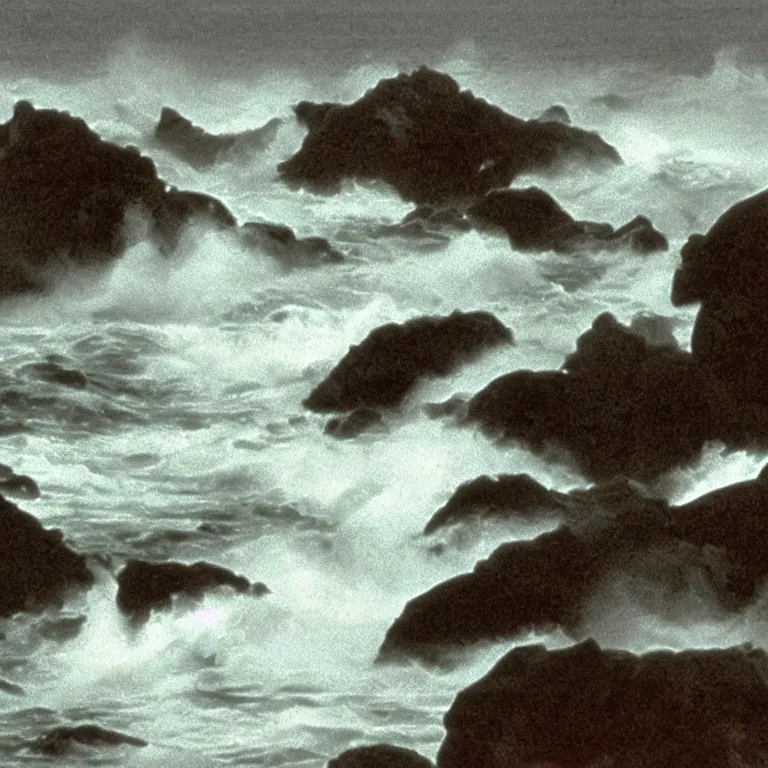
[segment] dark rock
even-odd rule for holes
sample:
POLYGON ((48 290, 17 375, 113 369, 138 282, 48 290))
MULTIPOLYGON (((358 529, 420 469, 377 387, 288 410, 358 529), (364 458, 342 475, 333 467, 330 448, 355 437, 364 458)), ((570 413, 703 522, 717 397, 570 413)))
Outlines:
POLYGON ((44 638, 58 642, 64 642, 74 638, 79 634, 86 621, 86 616, 81 615, 79 616, 69 616, 46 620, 40 623, 37 629, 39 634, 44 638))
POLYGON ((747 647, 676 652, 657 651, 638 656, 624 651, 602 650, 592 639, 566 649, 549 651, 542 646, 523 646, 508 652, 484 677, 459 693, 444 719, 446 737, 439 750, 437 764, 442 768, 465 768, 472 765, 487 768, 587 768, 598 765, 643 768, 761 766, 768 760, 768 735, 764 726, 768 713, 768 660, 764 652, 747 647))
POLYGON ((341 417, 336 417, 328 421, 325 428, 325 433, 338 439, 351 439, 357 437, 366 432, 383 432, 386 427, 380 414, 375 410, 368 408, 358 408, 348 415, 341 417))
POLYGON ((502 475, 495 479, 486 476, 482 476, 459 486, 446 504, 434 514, 425 527, 423 533, 428 536, 441 528, 474 519, 487 519, 491 518, 508 519, 514 517, 525 519, 533 518, 538 520, 561 517, 569 505, 567 496, 547 489, 527 474, 502 475))
POLYGON ((423 67, 417 71, 381 81, 352 105, 302 103, 295 108, 298 119, 310 130, 300 150, 277 168, 285 182, 325 193, 336 193, 345 179, 378 180, 390 184, 405 199, 421 203, 442 203, 475 198, 494 188, 507 186, 520 173, 549 171, 570 160, 578 160, 594 166, 605 166, 622 162, 618 152, 595 134, 555 122, 525 121, 512 116, 465 91, 461 92, 452 77, 423 67))
POLYGON ((134 206, 148 214, 155 237, 172 241, 186 221, 188 203, 172 192, 168 192, 151 159, 142 156, 133 148, 122 148, 101 140, 82 120, 55 110, 34 108, 29 102, 21 101, 15 105, 13 116, 0 135, 5 137, 0 148, 0 240, 3 244, 3 256, 0 262, 0 296, 45 289, 74 267, 101 267, 119 255, 126 245, 123 223, 126 210, 134 206))
POLYGON ((553 105, 544 111, 537 119, 537 121, 542 123, 551 122, 561 123, 565 125, 571 125, 572 121, 566 108, 562 105, 553 105))
POLYGON ((566 449, 583 473, 598 481, 622 475, 649 482, 670 469, 691 464, 697 459, 704 444, 713 434, 709 406, 697 367, 689 354, 666 347, 651 346, 644 338, 618 323, 612 315, 605 313, 596 318, 591 329, 579 338, 576 352, 567 358, 561 371, 517 371, 497 378, 470 401, 466 420, 480 424, 487 433, 498 438, 521 441, 537 452, 566 449))
POLYGON ((484 351, 499 345, 513 343, 513 333, 488 312, 455 312, 446 317, 426 316, 413 319, 401 325, 391 323, 377 328, 359 345, 354 346, 304 402, 305 407, 316 412, 351 411, 357 408, 391 407, 399 404, 421 378, 446 376, 484 351))
POLYGON ((587 249, 610 249, 626 246, 642 253, 668 249, 667 239, 654 229, 649 219, 639 216, 615 231, 611 225, 585 221, 576 221, 547 193, 535 187, 525 189, 510 189, 490 192, 468 209, 469 220, 480 230, 500 230, 507 235, 513 248, 523 250, 551 250, 559 252, 570 252, 587 249))
POLYGON ((194 124, 174 109, 164 107, 153 135, 154 141, 197 169, 208 167, 235 154, 264 149, 273 141, 282 122, 279 118, 274 118, 259 128, 247 131, 217 135, 211 134, 194 124))
POLYGON ((681 251, 682 263, 674 275, 671 298, 676 307, 701 301, 691 340, 692 354, 701 368, 708 387, 713 409, 719 416, 722 440, 732 446, 768 445, 768 385, 762 363, 768 351, 768 190, 733 205, 715 223, 706 235, 692 235, 681 251))
MULTIPOLYGON (((291 230, 280 225, 251 223, 240 227, 233 213, 219 200, 205 193, 175 189, 159 178, 152 160, 141 156, 136 148, 122 148, 102 140, 81 120, 59 111, 37 109, 23 100, 16 105, 12 119, 0 128, 0 242, 4 243, 0 265, 0 297, 48 289, 75 268, 99 269, 117 259, 130 244, 124 222, 128 210, 143 212, 149 223, 149 235, 164 254, 175 250, 185 227, 195 221, 215 230, 235 232, 246 247, 256 247, 292 266, 339 261, 344 257, 321 238, 297 239, 291 230)), ((68 385, 76 387, 74 371, 68 385)), ((60 381, 66 372, 58 371, 60 381)))
POLYGON ((0 463, 0 494, 27 499, 35 499, 40 497, 40 489, 36 482, 30 477, 26 475, 20 475, 14 472, 11 467, 0 463))
POLYGON ((146 621, 151 611, 172 608, 172 597, 183 596, 196 600, 202 598, 204 594, 220 587, 231 587, 236 593, 260 596, 270 592, 263 583, 252 584, 245 577, 237 575, 225 568, 204 562, 197 562, 191 565, 176 562, 154 563, 131 559, 117 576, 118 588, 116 602, 119 610, 137 622, 146 621))
POLYGON ((275 258, 285 266, 290 268, 319 266, 325 264, 333 264, 345 261, 344 254, 332 247, 326 239, 318 237, 298 238, 292 229, 284 225, 254 222, 247 222, 241 228, 242 242, 248 247, 260 250, 275 258))
POLYGON ((413 750, 393 746, 385 744, 379 744, 350 749, 328 762, 327 768, 433 768, 433 763, 413 750))
POLYGON ((36 519, 0 496, 0 617, 7 617, 22 611, 38 611, 49 605, 60 606, 69 590, 91 587, 94 579, 82 556, 74 552, 63 543, 61 531, 54 529, 44 529, 36 519))
POLYGON ((425 404, 424 409, 427 416, 432 419, 447 417, 452 417, 461 420, 466 417, 468 402, 467 396, 459 395, 454 395, 447 400, 442 402, 425 404))
POLYGON ((629 327, 631 331, 638 334, 644 338, 650 347, 666 347, 672 349, 679 349, 679 343, 671 330, 679 323, 675 318, 657 315, 650 312, 638 313, 633 317, 629 327))
POLYGON ((532 540, 507 543, 497 548, 487 560, 479 561, 472 572, 449 579, 408 602, 403 611, 388 630, 379 652, 379 661, 414 659, 431 664, 451 664, 462 649, 476 644, 515 638, 525 631, 561 629, 577 637, 589 632, 588 615, 584 613, 594 595, 621 575, 637 584, 649 584, 647 611, 680 620, 679 595, 703 588, 706 599, 724 611, 738 611, 753 601, 768 569, 764 543, 768 519, 761 525, 757 516, 741 507, 743 488, 730 492, 730 507, 704 499, 690 508, 670 509, 664 500, 648 497, 629 482, 623 481, 558 496, 565 524, 532 540))
POLYGON ((114 747, 124 745, 143 747, 148 746, 148 741, 92 724, 75 726, 61 726, 40 737, 32 746, 34 750, 50 756, 57 756, 65 754, 76 744, 99 748, 104 747, 114 747))

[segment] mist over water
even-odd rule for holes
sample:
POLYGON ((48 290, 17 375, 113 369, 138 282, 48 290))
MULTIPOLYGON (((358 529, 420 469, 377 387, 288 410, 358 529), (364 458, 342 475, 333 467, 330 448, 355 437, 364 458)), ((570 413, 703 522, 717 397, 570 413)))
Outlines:
MULTIPOLYGON (((668 293, 681 246, 692 232, 704 232, 728 206, 767 185, 766 64, 757 39, 765 19, 764 3, 742 3, 738 11, 702 1, 635 6, 619 2, 445 4, 273 2, 70 2, 64 14, 39 0, 0 6, 0 122, 8 119, 17 100, 71 111, 108 141, 139 146, 169 183, 218 196, 241 220, 279 221, 303 236, 325 236, 348 257, 343 265, 287 272, 268 256, 245 251, 228 235, 190 228, 170 260, 144 239, 140 216, 125 220, 134 244, 107 274, 71 276, 50 297, 11 300, 0 307, 0 400, 5 421, 25 424, 0 434, 0 460, 39 482, 42 498, 19 503, 47 526, 61 528, 72 548, 118 564, 127 557, 212 561, 271 587, 268 597, 209 596, 198 608, 155 615, 139 634, 128 631, 114 606, 115 582, 105 566, 93 591, 67 604, 66 615, 88 617, 81 634, 63 643, 44 636, 45 616, 20 616, 1 623, 0 677, 24 687, 25 697, 0 694, 0 763, 11 766, 36 764, 19 746, 54 725, 90 720, 146 739, 153 746, 99 757, 99 765, 246 765, 319 767, 351 745, 380 742, 408 746, 433 759, 444 733, 441 719, 456 693, 484 673, 512 644, 481 647, 451 671, 372 665, 387 628, 408 600, 442 580, 470 569, 505 540, 534 537, 547 526, 491 527, 468 535, 437 556, 418 534, 460 483, 484 474, 525 472, 560 491, 588 485, 576 469, 426 417, 422 405, 477 390, 509 370, 558 368, 597 314, 611 310, 622 323, 645 311, 671 317, 676 339, 687 349, 696 308, 672 308, 668 293), (378 225, 398 222, 411 208, 382 185, 349 184, 334 198, 290 190, 276 179, 276 165, 296 152, 305 133, 292 119, 291 105, 302 99, 352 102, 382 78, 423 63, 448 72, 465 88, 518 116, 531 119, 553 104, 565 104, 575 125, 596 131, 620 150, 626 164, 608 172, 520 178, 516 186, 540 185, 575 217, 621 225, 641 213, 670 238, 668 253, 641 256, 627 251, 573 255, 515 253, 503 238, 466 232, 438 249, 371 235, 378 225), (380 324, 455 310, 488 309, 514 331, 517 345, 486 355, 449 378, 422 383, 383 434, 336 442, 322 432, 326 418, 305 411, 300 402, 347 351, 380 324), (199 172, 150 143, 151 131, 166 104, 215 134, 243 130, 283 117, 276 141, 265 151, 199 172), (90 386, 79 391, 36 380, 25 367, 52 355, 87 375, 90 386)), ((599 643, 633 649, 765 643, 764 601, 739 618, 718 616, 708 595, 694 586, 655 616, 643 590, 618 578, 594 595, 587 624, 599 643)), ((668 474, 652 490, 679 504, 721 485, 756 476, 766 457, 710 446, 696 466, 668 474)), ((558 648, 571 640, 557 633, 530 639, 558 648)), ((76 754, 60 764, 82 765, 76 754)))

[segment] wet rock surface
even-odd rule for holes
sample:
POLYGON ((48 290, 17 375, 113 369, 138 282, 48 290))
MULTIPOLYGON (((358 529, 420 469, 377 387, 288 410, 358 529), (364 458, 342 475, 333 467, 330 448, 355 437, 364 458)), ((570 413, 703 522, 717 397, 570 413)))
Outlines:
POLYGON ((153 135, 154 142, 162 146, 184 161, 196 168, 200 169, 209 167, 217 162, 236 156, 245 155, 251 151, 263 150, 273 141, 282 122, 279 118, 274 118, 261 127, 243 132, 222 134, 212 134, 195 125, 177 111, 168 107, 164 107, 153 135))
POLYGON ((711 768, 755 767, 768 761, 768 737, 764 726, 768 712, 768 661, 764 652, 747 647, 724 649, 652 652, 638 656, 625 651, 603 650, 591 639, 567 649, 548 651, 542 646, 523 646, 510 651, 484 677, 459 693, 444 719, 447 735, 440 748, 436 764, 441 768, 464 768, 475 765, 490 768, 586 768, 599 765, 614 765, 626 768, 666 768, 670 766, 704 766, 711 768))
POLYGON ((422 378, 446 376, 492 347, 513 343, 513 333, 488 312, 456 312, 448 316, 429 316, 416 318, 401 324, 390 323, 373 330, 361 344, 353 346, 326 378, 312 392, 304 402, 305 407, 316 412, 344 412, 362 408, 392 407, 398 405, 422 378))
POLYGON ((69 592, 90 587, 93 583, 94 577, 86 565, 85 558, 65 545, 61 531, 54 529, 45 529, 36 518, 20 509, 12 503, 0 496, 0 617, 7 617, 22 611, 37 611, 49 606, 60 606, 69 592))
POLYGON ((287 183, 326 193, 338 192, 343 181, 353 179, 383 181, 390 185, 405 199, 420 203, 439 203, 477 198, 493 188, 506 186, 521 173, 550 171, 571 160, 591 166, 606 167, 622 162, 617 151, 595 134, 557 122, 522 121, 466 91, 461 91, 451 76, 423 67, 413 72, 382 81, 351 105, 300 103, 295 109, 298 119, 310 130, 299 152, 279 166, 279 173, 287 183))
POLYGON ((622 475, 648 481, 675 467, 688 465, 697 459, 705 442, 715 436, 708 399, 697 367, 691 355, 672 348, 652 345, 641 335, 620 324, 612 315, 605 313, 596 318, 591 328, 578 339, 576 352, 567 358, 561 371, 516 371, 497 378, 470 400, 466 420, 479 424, 490 436, 520 441, 534 450, 564 449, 586 476, 599 481, 622 475))
POLYGON ((205 562, 197 562, 191 565, 176 562, 154 563, 130 559, 117 577, 118 589, 116 600, 119 610, 137 623, 145 622, 152 610, 171 609, 175 596, 182 596, 196 600, 202 598, 205 593, 224 587, 232 588, 236 593, 260 596, 268 593, 269 589, 262 583, 253 583, 228 569, 205 562))

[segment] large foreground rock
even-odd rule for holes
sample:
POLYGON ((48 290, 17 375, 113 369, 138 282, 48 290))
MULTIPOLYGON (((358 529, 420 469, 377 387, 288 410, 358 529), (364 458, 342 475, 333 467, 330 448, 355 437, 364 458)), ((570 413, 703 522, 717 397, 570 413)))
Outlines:
POLYGON ((257 150, 264 150, 274 139, 282 121, 275 117, 262 127, 237 133, 213 134, 196 125, 172 108, 164 107, 153 135, 154 142, 166 148, 182 160, 199 169, 209 167, 217 162, 257 150))
POLYGON ((544 768, 594 768, 605 765, 626 768, 758 768, 768 763, 768 659, 763 651, 746 648, 653 652, 638 656, 627 652, 601 649, 593 640, 568 648, 549 652, 542 646, 524 646, 509 652, 484 677, 459 693, 443 720, 447 733, 438 755, 438 768, 544 768))
POLYGON ((557 122, 522 121, 466 91, 461 91, 451 76, 423 67, 412 73, 384 80, 351 105, 302 103, 296 107, 297 117, 310 130, 299 152, 278 167, 284 181, 325 193, 337 192, 346 179, 377 180, 390 184, 405 199, 417 202, 434 203, 473 199, 494 188, 505 187, 521 173, 550 171, 570 160, 601 167, 622 162, 618 152, 597 135, 557 122))
POLYGON ((710 393, 710 397, 722 423, 723 438, 732 445, 768 444, 768 382, 763 363, 768 355, 768 190, 731 206, 715 223, 706 235, 692 235, 682 250, 682 263, 675 273, 672 289, 672 303, 678 306, 701 302, 691 340, 692 354, 702 368, 710 393))
POLYGON ((241 594, 264 595, 270 591, 262 582, 253 584, 247 579, 223 567, 204 562, 197 562, 191 565, 176 562, 154 563, 130 559, 117 577, 118 589, 116 600, 119 610, 136 622, 144 622, 152 610, 171 609, 173 597, 182 596, 196 600, 205 594, 221 587, 228 587, 241 594))
POLYGON ((480 425, 487 434, 501 439, 520 441, 538 452, 565 449, 581 471, 589 477, 600 481, 621 475, 649 482, 668 470, 695 462, 706 440, 713 437, 708 400, 692 355, 667 346, 653 346, 641 334, 621 325, 609 312, 596 317, 591 329, 579 338, 576 352, 567 358, 561 371, 516 371, 499 377, 470 400, 466 420, 480 425))
POLYGON ((375 328, 361 344, 353 346, 326 378, 312 392, 304 402, 305 407, 318 412, 346 412, 361 408, 390 407, 400 403, 421 378, 446 376, 485 351, 497 346, 513 343, 513 333, 489 312, 456 312, 444 317, 429 316, 416 318, 400 325, 393 323, 375 328))
MULTIPOLYGON (((464 510, 463 526, 472 526, 489 506, 492 514, 530 517, 540 508, 542 520, 558 518, 564 522, 555 530, 528 541, 516 541, 499 546, 488 559, 478 562, 473 571, 447 580, 409 601, 387 632, 379 654, 381 662, 413 658, 428 663, 452 663, 460 649, 480 643, 514 638, 526 631, 560 628, 578 638, 590 633, 590 604, 599 591, 620 578, 638 587, 636 596, 648 613, 685 623, 703 616, 690 614, 699 608, 727 613, 742 610, 756 601, 768 575, 768 484, 764 470, 757 479, 727 486, 681 506, 670 508, 664 500, 647 496, 635 484, 623 481, 558 495, 519 477, 495 484, 487 478, 461 487, 449 504, 437 514, 438 523, 455 524, 464 510), (679 600, 679 596, 698 595, 694 601, 679 600)), ((431 534, 437 526, 434 521, 427 525, 431 534)))
POLYGON ((29 610, 36 611, 51 605, 60 606, 69 592, 92 586, 94 578, 87 566, 83 556, 73 551, 64 544, 61 531, 54 529, 45 529, 36 518, 0 496, 0 617, 7 617, 19 612, 29 610))

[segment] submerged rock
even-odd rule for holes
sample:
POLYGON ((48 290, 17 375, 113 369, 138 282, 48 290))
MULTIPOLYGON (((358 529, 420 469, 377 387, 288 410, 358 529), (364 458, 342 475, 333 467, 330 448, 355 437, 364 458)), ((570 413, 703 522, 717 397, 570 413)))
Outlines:
POLYGON ((270 591, 263 583, 252 583, 247 579, 225 568, 204 562, 197 562, 191 565, 176 562, 154 563, 132 559, 128 561, 117 577, 118 587, 116 602, 119 610, 136 622, 146 621, 151 611, 172 608, 172 598, 179 595, 199 600, 206 593, 221 587, 228 587, 241 594, 264 595, 270 591))
POLYGON ((733 446, 768 445, 768 380, 765 375, 763 362, 768 354, 768 191, 763 191, 729 208, 715 223, 706 235, 693 234, 681 250, 682 262, 674 276, 671 295, 672 303, 678 306, 701 302, 691 340, 692 355, 701 368, 713 409, 717 413, 723 440, 733 446))
POLYGON ((513 343, 513 333, 488 312, 454 312, 448 316, 428 316, 416 318, 401 324, 390 323, 373 330, 360 345, 353 346, 326 378, 312 392, 304 402, 305 407, 316 412, 352 411, 358 408, 390 407, 398 405, 421 379, 432 376, 439 377, 447 376, 463 364, 496 346, 513 343))
POLYGON ((217 135, 208 133, 202 128, 195 125, 177 111, 168 107, 163 107, 159 121, 153 133, 154 141, 197 169, 209 167, 219 161, 224 160, 236 154, 265 149, 273 141, 282 122, 279 118, 274 118, 259 128, 241 132, 217 135))
POLYGON ((0 617, 7 617, 22 611, 37 611, 49 606, 61 606, 68 592, 89 587, 93 584, 94 577, 86 565, 84 557, 68 548, 64 543, 61 531, 54 529, 45 529, 38 520, 0 496, 0 617))
POLYGON ((251 248, 256 248, 275 258, 288 268, 317 266, 345 262, 345 256, 332 246, 325 238, 316 237, 298 238, 293 230, 284 225, 254 222, 247 222, 241 228, 241 238, 244 245, 251 248))
POLYGON ((350 749, 328 762, 327 768, 433 768, 433 763, 413 750, 384 744, 377 744, 369 746, 358 747, 350 749))
POLYGON ((509 189, 490 192, 468 209, 469 218, 477 228, 484 230, 500 230, 506 234, 513 248, 521 250, 551 250, 559 252, 570 252, 587 249, 610 249, 626 246, 642 253, 668 249, 668 243, 663 234, 655 230, 647 218, 639 216, 616 230, 610 225, 586 221, 576 221, 547 193, 536 187, 524 189, 509 189))
POLYGON ((556 122, 525 121, 511 115, 466 91, 461 91, 451 76, 423 67, 413 72, 382 81, 351 105, 300 103, 296 108, 297 118, 310 130, 300 150, 277 168, 287 183, 326 193, 336 193, 345 179, 379 180, 390 184, 405 199, 421 203, 441 203, 475 198, 494 188, 506 186, 521 173, 549 171, 573 159, 591 166, 609 166, 622 162, 618 152, 595 134, 556 122))
POLYGON ((591 329, 579 338, 576 352, 567 358, 561 371, 517 371, 499 377, 470 400, 466 421, 479 424, 490 436, 522 442, 535 451, 565 449, 585 475, 599 481, 622 475, 649 482, 672 468, 688 465, 697 459, 706 440, 713 438, 709 406, 697 367, 691 355, 667 346, 655 346, 617 321, 613 316, 606 312, 595 319, 591 329))
POLYGON ((116 731, 110 730, 94 724, 74 726, 63 726, 56 728, 40 737, 32 746, 35 751, 52 756, 57 756, 65 754, 75 745, 83 745, 93 747, 115 747, 123 745, 142 747, 149 746, 145 740, 116 731))
POLYGON ((437 765, 441 768, 465 768, 472 765, 487 768, 589 768, 600 765, 627 768, 668 768, 672 766, 697 766, 709 768, 760 767, 768 762, 768 733, 765 728, 768 711, 768 659, 763 651, 747 647, 674 652, 661 650, 637 656, 626 651, 602 650, 592 639, 566 649, 549 651, 544 646, 523 646, 508 652, 485 676, 459 693, 444 718, 446 736, 438 752, 437 765))
POLYGON ((367 432, 382 432, 386 430, 386 426, 378 411, 368 408, 360 408, 343 417, 335 417, 327 422, 325 429, 325 433, 338 439, 351 439, 367 432))

